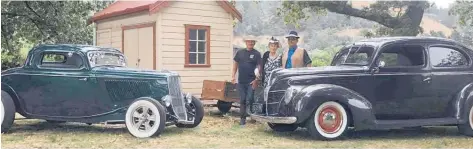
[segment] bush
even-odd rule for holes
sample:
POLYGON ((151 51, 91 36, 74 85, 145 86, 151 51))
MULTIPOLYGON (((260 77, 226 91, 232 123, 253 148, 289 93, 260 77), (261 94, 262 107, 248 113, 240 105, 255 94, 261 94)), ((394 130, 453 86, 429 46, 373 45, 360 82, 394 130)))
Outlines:
POLYGON ((335 55, 343 46, 331 46, 326 48, 318 50, 313 50, 311 54, 312 60, 312 65, 313 67, 324 66, 329 66, 332 60, 335 55))

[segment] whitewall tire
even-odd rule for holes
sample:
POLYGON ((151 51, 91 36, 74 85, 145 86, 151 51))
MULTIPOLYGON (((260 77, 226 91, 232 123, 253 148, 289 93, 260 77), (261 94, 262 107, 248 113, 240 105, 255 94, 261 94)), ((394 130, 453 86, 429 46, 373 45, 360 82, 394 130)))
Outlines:
POLYGON ((2 90, 1 93, 0 113, 1 125, 1 133, 5 133, 6 132, 10 129, 13 124, 15 117, 16 110, 14 102, 11 96, 6 92, 2 90))
POLYGON ((125 123, 128 130, 130 134, 138 138, 146 138, 158 135, 164 130, 166 118, 165 109, 160 103, 155 100, 151 98, 140 98, 136 100, 128 107, 125 118, 125 123))
POLYGON ((466 117, 467 122, 463 124, 458 125, 459 132, 464 135, 471 136, 473 137, 473 103, 468 107, 471 107, 467 110, 469 110, 467 113, 466 117))
POLYGON ((310 134, 314 137, 318 139, 325 140, 333 140, 338 139, 344 135, 347 131, 348 127, 349 115, 345 108, 337 102, 332 101, 328 101, 321 104, 313 113, 308 121, 307 120, 306 126, 310 134))

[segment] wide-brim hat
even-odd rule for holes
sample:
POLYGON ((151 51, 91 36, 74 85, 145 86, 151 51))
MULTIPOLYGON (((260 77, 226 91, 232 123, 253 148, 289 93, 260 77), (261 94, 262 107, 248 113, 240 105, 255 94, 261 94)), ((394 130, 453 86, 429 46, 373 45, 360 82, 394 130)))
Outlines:
POLYGON ((256 37, 252 35, 247 35, 249 36, 244 36, 243 40, 244 42, 247 41, 255 41, 256 42, 257 41, 256 37))
POLYGON ((290 31, 289 34, 284 38, 288 38, 292 37, 297 38, 301 38, 297 35, 299 34, 295 31, 290 31))
POLYGON ((272 37, 269 39, 269 43, 279 43, 279 40, 273 37, 272 37))

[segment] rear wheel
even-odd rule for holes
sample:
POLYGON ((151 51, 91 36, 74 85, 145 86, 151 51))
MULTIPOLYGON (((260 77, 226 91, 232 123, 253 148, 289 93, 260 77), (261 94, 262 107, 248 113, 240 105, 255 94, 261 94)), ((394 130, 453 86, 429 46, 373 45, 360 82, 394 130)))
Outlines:
POLYGON ((284 132, 295 131, 298 127, 297 125, 291 124, 280 124, 268 123, 268 126, 273 130, 279 132, 284 132))
POLYGON ((462 124, 458 125, 459 132, 464 135, 469 136, 473 136, 473 103, 470 107, 467 117, 468 121, 464 124, 462 124))
POLYGON ((219 100, 217 102, 217 107, 221 113, 228 113, 231 108, 232 104, 232 102, 228 102, 219 100))
POLYGON ((154 136, 160 134, 164 130, 166 117, 164 107, 160 103, 155 100, 151 98, 139 98, 132 103, 128 108, 126 113, 125 122, 127 128, 130 134, 136 137, 141 138, 145 138, 154 136))
POLYGON ((1 133, 9 132, 8 131, 11 127, 13 124, 15 117, 15 111, 16 113, 15 105, 12 98, 11 97, 8 93, 2 90, 1 93, 0 113, 1 131, 1 133))
POLYGON ((194 120, 194 124, 176 124, 176 127, 183 128, 193 128, 199 125, 201 122, 204 116, 204 110, 202 102, 198 99, 194 97, 192 97, 192 100, 188 107, 186 107, 187 109, 188 118, 189 116, 192 117, 194 120))
POLYGON ((348 129, 348 120, 349 120, 347 112, 343 106, 336 102, 332 101, 329 101, 322 104, 315 110, 306 124, 307 129, 312 136, 318 139, 325 140, 333 140, 338 139, 346 133, 348 129))

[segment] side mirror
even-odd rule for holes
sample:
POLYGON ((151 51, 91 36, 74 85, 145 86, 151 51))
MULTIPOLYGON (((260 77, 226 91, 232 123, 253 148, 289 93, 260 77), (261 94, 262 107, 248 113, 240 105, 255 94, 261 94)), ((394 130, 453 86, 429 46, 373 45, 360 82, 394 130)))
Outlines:
POLYGON ((384 67, 385 66, 385 62, 384 61, 380 61, 378 65, 378 67, 384 67))
POLYGON ((385 66, 385 62, 383 61, 379 61, 377 64, 371 71, 372 74, 380 72, 379 71, 379 69, 385 66))

